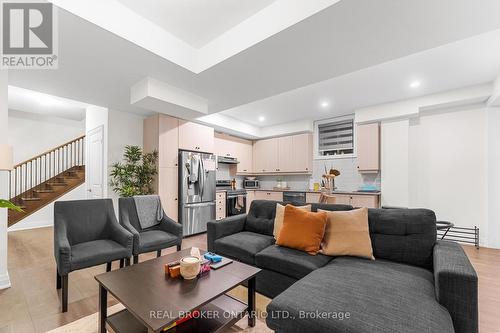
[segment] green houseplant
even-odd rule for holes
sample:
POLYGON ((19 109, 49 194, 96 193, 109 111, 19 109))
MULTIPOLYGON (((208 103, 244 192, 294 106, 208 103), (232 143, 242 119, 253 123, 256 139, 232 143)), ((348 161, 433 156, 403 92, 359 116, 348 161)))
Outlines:
POLYGON ((156 162, 158 158, 158 152, 154 151, 150 153, 144 153, 140 147, 136 146, 126 146, 123 158, 123 162, 114 163, 110 173, 111 179, 110 183, 113 188, 113 191, 124 197, 128 197, 136 195, 142 195, 153 194, 154 190, 152 186, 154 178, 157 172, 156 162))
POLYGON ((22 212, 22 209, 16 205, 9 201, 4 199, 0 199, 0 208, 4 208, 11 209, 17 211, 22 212))

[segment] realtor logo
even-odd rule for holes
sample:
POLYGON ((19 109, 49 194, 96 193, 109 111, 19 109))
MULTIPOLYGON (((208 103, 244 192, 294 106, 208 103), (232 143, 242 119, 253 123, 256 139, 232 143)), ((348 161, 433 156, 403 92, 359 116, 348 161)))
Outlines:
POLYGON ((2 48, 1 52, 2 56, 1 67, 12 69, 50 69, 57 68, 57 43, 55 7, 50 3, 34 1, 32 2, 17 2, 3 1, 1 7, 2 27, 2 48))

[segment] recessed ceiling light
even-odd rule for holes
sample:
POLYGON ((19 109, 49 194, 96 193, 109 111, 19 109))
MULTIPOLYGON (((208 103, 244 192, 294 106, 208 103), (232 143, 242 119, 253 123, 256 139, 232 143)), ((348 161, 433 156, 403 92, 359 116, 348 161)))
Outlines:
POLYGON ((320 105, 322 108, 326 108, 329 107, 330 103, 328 101, 324 101, 320 103, 320 105))
POLYGON ((421 83, 420 81, 414 81, 412 82, 411 82, 409 86, 411 87, 409 88, 416 88, 420 87, 421 83))
POLYGON ((264 116, 260 116, 259 115, 258 120, 261 122, 265 121, 265 117, 264 116))

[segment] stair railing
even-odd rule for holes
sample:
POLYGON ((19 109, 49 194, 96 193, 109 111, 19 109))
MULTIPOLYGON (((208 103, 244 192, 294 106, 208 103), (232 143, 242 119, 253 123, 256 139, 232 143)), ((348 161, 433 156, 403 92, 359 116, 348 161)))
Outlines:
POLYGON ((66 143, 18 164, 14 166, 9 175, 9 197, 11 201, 21 206, 24 200, 34 199, 34 193, 42 184, 68 170, 75 167, 81 167, 85 165, 85 135, 66 143))

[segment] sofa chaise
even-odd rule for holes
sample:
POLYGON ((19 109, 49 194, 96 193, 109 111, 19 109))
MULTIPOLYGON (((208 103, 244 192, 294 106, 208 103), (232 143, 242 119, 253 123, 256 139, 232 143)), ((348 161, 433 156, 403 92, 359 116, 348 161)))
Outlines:
MULTIPOLYGON (((478 329, 477 275, 460 245, 452 242, 436 241, 436 218, 434 212, 426 209, 368 209, 369 229, 375 260, 350 257, 332 257, 320 254, 313 256, 301 251, 275 245, 273 234, 276 201, 254 200, 248 214, 234 216, 218 221, 208 221, 208 250, 257 267, 261 269, 256 279, 256 288, 258 292, 273 299, 267 308, 266 324, 276 332, 437 332, 477 333, 478 329)), ((312 204, 312 211, 322 210, 351 210, 351 205, 312 204)))

